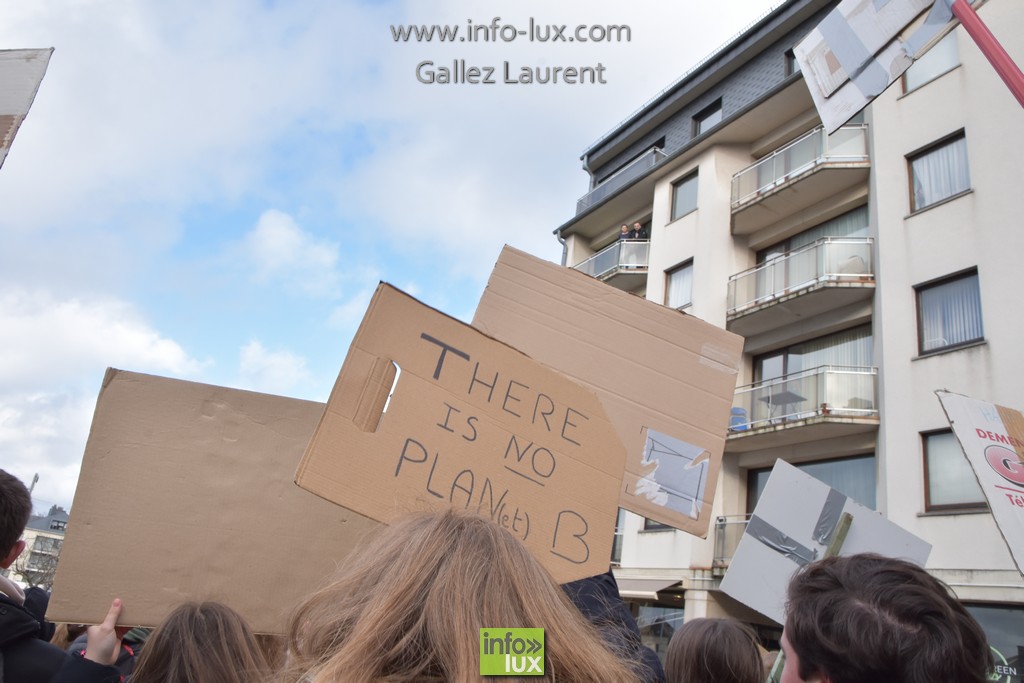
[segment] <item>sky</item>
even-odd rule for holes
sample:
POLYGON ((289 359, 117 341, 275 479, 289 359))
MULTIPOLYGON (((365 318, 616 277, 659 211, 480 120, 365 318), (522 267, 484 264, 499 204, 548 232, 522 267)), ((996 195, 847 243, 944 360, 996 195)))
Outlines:
POLYGON ((468 322, 504 243, 557 263, 562 251, 552 232, 574 214, 576 201, 589 187, 580 159, 583 150, 772 7, 779 0, 586 2, 433 0, 183 0, 0 0, 0 49, 55 47, 38 93, 0 171, 0 466, 28 483, 38 474, 33 494, 37 513, 55 504, 70 509, 101 379, 110 367, 325 402, 377 282, 387 281, 448 314, 468 322), (514 76, 523 67, 603 67, 604 83, 503 84, 504 62, 514 76), (468 41, 395 40, 392 25, 452 25, 466 38, 469 24, 495 26, 496 41, 482 28, 468 41), (495 67, 493 84, 419 82, 416 65, 423 80, 463 59, 466 67, 495 67), (629 40, 544 42, 564 24, 569 38, 577 26, 629 26, 629 40), (528 31, 531 18, 540 32, 506 41, 513 27, 528 31))

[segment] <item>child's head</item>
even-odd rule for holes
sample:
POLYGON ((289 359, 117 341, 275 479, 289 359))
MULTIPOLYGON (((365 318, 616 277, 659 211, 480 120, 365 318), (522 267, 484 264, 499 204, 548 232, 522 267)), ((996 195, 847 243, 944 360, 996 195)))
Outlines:
POLYGON ((686 622, 673 636, 668 647, 665 670, 667 683, 759 683, 764 679, 763 666, 756 636, 749 626, 731 619, 719 619, 697 618, 686 622))
POLYGON ((480 628, 544 627, 545 631, 546 676, 569 682, 633 681, 633 664, 614 655, 524 545, 507 530, 477 515, 450 512, 414 514, 385 529, 364 548, 351 554, 338 577, 300 605, 293 617, 290 632, 291 680, 306 680, 316 683, 338 680, 369 681, 479 681, 480 628))
POLYGON ((269 675, 268 666, 258 642, 241 616, 231 608, 216 602, 185 603, 172 611, 148 638, 134 668, 132 683, 152 683, 168 681, 188 681, 192 683, 251 683, 267 680, 269 675))
POLYGON ((0 470, 0 568, 7 569, 21 553, 24 548, 24 542, 20 540, 32 511, 32 505, 30 493, 21 481, 4 470, 0 470))

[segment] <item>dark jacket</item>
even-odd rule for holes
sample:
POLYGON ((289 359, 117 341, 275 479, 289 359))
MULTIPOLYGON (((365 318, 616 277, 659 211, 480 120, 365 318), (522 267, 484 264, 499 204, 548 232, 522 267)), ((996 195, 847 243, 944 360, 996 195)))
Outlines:
POLYGON ((51 683, 120 683, 125 680, 121 673, 116 667, 101 665, 77 655, 69 655, 51 683))
POLYGON ((28 611, 0 593, 0 658, 2 662, 0 669, 0 683, 49 683, 68 656, 62 649, 40 639, 40 622, 28 611))
POLYGON ((637 664, 640 679, 646 683, 665 683, 665 674, 661 662, 655 652, 642 644, 638 626, 628 607, 620 597, 616 580, 610 571, 604 574, 568 583, 562 585, 563 590, 584 616, 598 628, 605 640, 616 651, 637 664))

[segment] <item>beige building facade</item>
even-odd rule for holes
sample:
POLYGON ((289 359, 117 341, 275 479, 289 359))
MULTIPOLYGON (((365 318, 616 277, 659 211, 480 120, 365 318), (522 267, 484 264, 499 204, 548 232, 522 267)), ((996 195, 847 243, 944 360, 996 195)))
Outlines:
MULTIPOLYGON (((1024 356, 1017 350, 1024 329, 1016 263, 1024 249, 1024 226, 1016 172, 1024 156, 1024 112, 962 27, 954 30, 861 114, 827 137, 790 51, 837 3, 814 0, 784 2, 587 150, 582 161, 592 177, 590 192, 578 201, 576 215, 557 229, 567 264, 624 289, 729 329, 745 337, 744 356, 715 503, 717 522, 705 541, 621 513, 616 568, 624 596, 634 600, 648 641, 659 648, 683 619, 728 614, 756 623, 767 641, 778 637, 780 628, 727 597, 717 588, 773 462, 783 458, 933 544, 927 569, 949 584, 982 622, 1005 661, 1007 680, 1021 680, 1016 647, 1024 642, 1023 583, 933 392, 942 389, 1024 409, 1024 356), (638 221, 650 231, 648 240, 618 241, 619 225, 638 221)), ((1024 63, 1024 4, 1010 0, 988 0, 977 11, 1017 63, 1024 63)))

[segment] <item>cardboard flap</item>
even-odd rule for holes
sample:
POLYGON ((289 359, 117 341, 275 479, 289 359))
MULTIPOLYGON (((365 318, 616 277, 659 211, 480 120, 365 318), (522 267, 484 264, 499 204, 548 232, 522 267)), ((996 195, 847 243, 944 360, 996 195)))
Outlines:
POLYGON ((99 623, 114 596, 125 600, 122 624, 155 626, 182 601, 211 599, 226 602, 242 614, 257 633, 285 633, 287 614, 303 597, 333 574, 337 565, 363 536, 379 527, 377 523, 309 494, 293 484, 293 473, 323 411, 323 404, 109 369, 97 403, 48 612, 53 622, 99 623))
POLYGON ((299 486, 385 524, 413 510, 450 506, 472 510, 492 518, 520 537, 558 581, 569 581, 608 570, 624 464, 624 450, 595 395, 567 378, 540 365, 518 351, 428 307, 384 283, 377 290, 350 349, 324 413, 295 477, 299 486), (363 428, 373 419, 365 415, 364 406, 380 404, 381 367, 393 364, 400 370, 389 402, 374 431, 363 428))
POLYGON ((595 391, 627 452, 626 473, 620 504, 623 508, 704 538, 707 534, 743 346, 743 338, 698 319, 615 288, 575 270, 555 265, 506 246, 501 254, 474 316, 474 326, 595 391))

